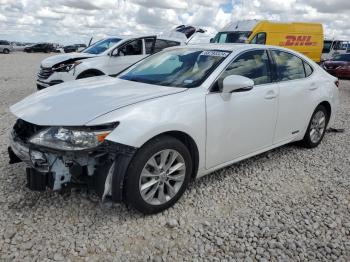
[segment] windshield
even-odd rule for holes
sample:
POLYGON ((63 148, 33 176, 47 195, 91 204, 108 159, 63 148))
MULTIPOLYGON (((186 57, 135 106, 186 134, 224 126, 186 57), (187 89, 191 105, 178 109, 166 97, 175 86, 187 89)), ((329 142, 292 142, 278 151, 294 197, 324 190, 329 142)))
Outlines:
POLYGON ((103 39, 95 43, 84 50, 83 49, 82 53, 96 54, 99 54, 103 52, 113 46, 121 40, 120 38, 106 38, 108 39, 103 39))
POLYGON ((119 76, 121 79, 164 86, 180 87, 191 88, 199 86, 207 77, 230 53, 229 51, 215 50, 206 50, 194 48, 179 49, 164 51, 151 56, 137 64, 119 76))
POLYGON ((337 54, 339 55, 334 55, 332 58, 333 61, 350 61, 350 54, 337 54))
POLYGON ((322 53, 329 53, 331 49, 332 45, 332 43, 334 42, 325 40, 324 43, 324 45, 322 53))
POLYGON ((230 32, 218 32, 213 41, 215 43, 246 43, 246 42, 251 34, 251 32, 249 31, 234 31, 230 32))

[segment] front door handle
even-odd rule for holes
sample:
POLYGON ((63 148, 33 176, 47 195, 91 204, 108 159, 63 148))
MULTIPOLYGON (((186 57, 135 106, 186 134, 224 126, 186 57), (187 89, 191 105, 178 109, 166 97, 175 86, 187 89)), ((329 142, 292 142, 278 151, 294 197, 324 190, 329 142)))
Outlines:
POLYGON ((273 91, 271 90, 267 92, 265 96, 265 99, 269 99, 267 100, 273 99, 277 97, 277 94, 273 91))

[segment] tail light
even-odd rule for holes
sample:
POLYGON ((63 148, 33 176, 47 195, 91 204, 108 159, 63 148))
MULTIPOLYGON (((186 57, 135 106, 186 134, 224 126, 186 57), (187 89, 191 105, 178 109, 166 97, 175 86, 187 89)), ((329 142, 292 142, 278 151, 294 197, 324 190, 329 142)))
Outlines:
POLYGON ((339 88, 339 79, 338 79, 334 82, 336 86, 337 87, 339 88))

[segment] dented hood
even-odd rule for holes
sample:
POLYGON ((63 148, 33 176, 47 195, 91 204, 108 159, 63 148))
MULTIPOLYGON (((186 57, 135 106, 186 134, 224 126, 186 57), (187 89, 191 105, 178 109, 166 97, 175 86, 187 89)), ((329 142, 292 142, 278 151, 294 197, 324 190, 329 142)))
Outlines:
POLYGON ((163 96, 169 95, 185 91, 187 88, 180 88, 160 86, 134 82, 105 76, 88 78, 56 85, 35 93, 10 107, 11 112, 17 117, 34 124, 48 126, 78 126, 83 125, 96 118, 102 115, 122 107, 163 96))
POLYGON ((44 67, 49 67, 49 68, 59 63, 67 61, 73 61, 87 58, 94 57, 97 55, 86 53, 68 53, 66 54, 62 54, 49 57, 45 59, 41 62, 41 66, 44 67))

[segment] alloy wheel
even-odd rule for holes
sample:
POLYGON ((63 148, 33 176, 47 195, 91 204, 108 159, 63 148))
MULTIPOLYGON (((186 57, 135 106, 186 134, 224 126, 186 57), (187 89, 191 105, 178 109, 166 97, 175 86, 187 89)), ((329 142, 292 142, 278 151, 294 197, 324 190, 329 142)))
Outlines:
POLYGON ((320 110, 316 112, 311 121, 310 130, 309 135, 310 133, 310 138, 313 144, 314 143, 318 143, 321 139, 325 130, 326 124, 326 117, 324 112, 320 110))
POLYGON ((184 159, 178 151, 171 149, 165 149, 154 154, 146 163, 140 175, 139 186, 140 193, 143 200, 152 205, 160 205, 169 201, 175 197, 184 182, 186 174, 186 165, 184 159))

